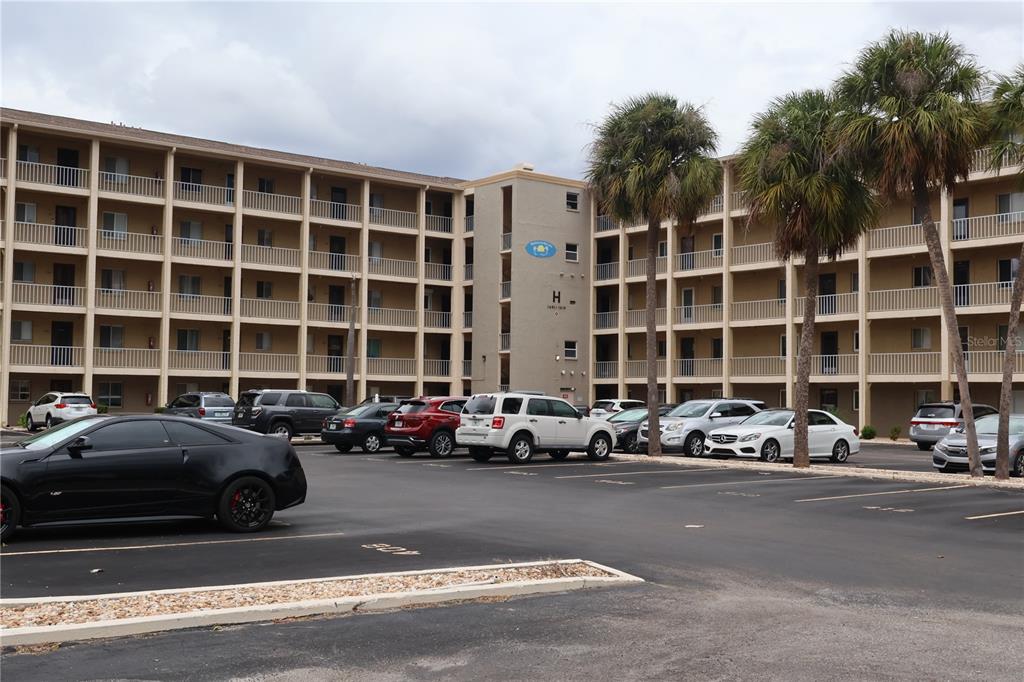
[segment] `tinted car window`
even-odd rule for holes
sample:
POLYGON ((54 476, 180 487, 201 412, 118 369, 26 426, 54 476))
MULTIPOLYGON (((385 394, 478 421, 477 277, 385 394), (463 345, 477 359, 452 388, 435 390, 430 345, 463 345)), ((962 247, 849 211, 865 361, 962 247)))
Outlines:
POLYGON ((954 418, 954 407, 947 405, 922 405, 917 412, 916 417, 923 418, 954 418))
POLYGON ((598 401, 593 404, 592 409, 596 410, 601 409, 605 410, 610 408, 614 405, 612 401, 598 401))
POLYGON ((556 400, 549 401, 552 414, 557 417, 567 417, 575 419, 578 415, 578 412, 570 405, 564 402, 556 400))
POLYGON ((749 405, 741 403, 735 403, 731 405, 730 416, 748 416, 755 413, 755 409, 749 405))
POLYGON ((811 411, 809 414, 809 425, 816 426, 816 425, 831 426, 836 424, 831 417, 824 413, 811 411))
POLYGON ((448 412, 456 413, 460 413, 464 405, 464 401, 449 401, 442 404, 439 409, 448 412))
POLYGON ((173 442, 183 446, 222 445, 228 442, 227 440, 206 430, 189 424, 169 421, 163 423, 173 442))
POLYGON ((307 402, 305 394, 290 394, 287 398, 285 406, 290 407, 303 407, 307 406, 307 402))
POLYGON ((161 423, 157 421, 144 420, 142 421, 130 421, 104 425, 88 435, 93 447, 92 451, 103 451, 141 449, 164 447, 169 444, 169 439, 161 423))
POLYGON ((974 416, 976 419, 983 416, 996 413, 996 410, 993 409, 986 406, 974 406, 973 408, 974 416))
POLYGON ((234 406, 233 400, 228 396, 217 396, 209 395, 204 397, 205 406, 210 407, 230 407, 234 406))
POLYGON ((607 421, 615 423, 640 421, 647 416, 647 410, 637 408, 620 411, 613 416, 607 421))
POLYGON ((198 395, 183 395, 178 398, 173 406, 181 408, 194 407, 199 405, 200 399, 198 395))
POLYGON ((258 404, 262 406, 276 406, 280 402, 281 394, 273 392, 269 392, 258 395, 258 404))
POLYGON ((92 402, 91 398, 87 396, 64 396, 61 400, 64 404, 77 405, 90 405, 92 402))
POLYGON ((254 405, 260 394, 247 393, 243 393, 239 398, 237 402, 237 406, 242 407, 250 407, 254 405))
POLYGON ((46 394, 38 400, 35 404, 40 405, 47 404, 53 401, 53 397, 52 394, 46 394))
POLYGON ((385 418, 396 409, 397 405, 393 404, 387 404, 380 406, 377 411, 376 416, 380 418, 385 418))
POLYGON ((521 411, 523 400, 522 398, 510 397, 503 398, 501 414, 517 414, 521 411))
POLYGON ((479 395, 471 398, 465 405, 464 412, 468 414, 475 415, 493 414, 496 402, 496 397, 489 395, 479 395))
POLYGON ((527 414, 537 416, 549 416, 550 412, 549 401, 545 399, 530 399, 527 406, 527 414))
POLYGON ((339 406, 337 402, 330 396, 325 394, 310 394, 308 397, 312 407, 324 409, 337 409, 339 406))
POLYGON ((428 404, 421 402, 410 402, 402 404, 396 411, 398 414, 413 414, 421 412, 428 408, 428 404))

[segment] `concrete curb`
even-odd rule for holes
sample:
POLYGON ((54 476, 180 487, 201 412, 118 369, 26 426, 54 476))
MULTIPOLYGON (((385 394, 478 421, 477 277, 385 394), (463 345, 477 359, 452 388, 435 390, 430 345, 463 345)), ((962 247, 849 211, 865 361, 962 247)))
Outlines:
POLYGON ((0 600, 0 606, 9 606, 118 597, 230 589, 245 587, 292 584, 370 577, 384 577, 563 564, 583 563, 610 573, 609 577, 579 577, 456 586, 376 595, 367 595, 223 609, 216 609, 63 625, 0 628, 0 646, 23 646, 135 635, 181 629, 276 620, 280 619, 382 611, 491 597, 515 597, 641 583, 643 579, 591 561, 574 559, 448 568, 247 584, 92 595, 0 600))
POLYGON ((788 464, 769 463, 757 461, 714 460, 700 458, 694 459, 681 457, 616 454, 612 459, 649 462, 701 469, 716 468, 755 471, 784 472, 788 474, 860 478, 909 482, 954 484, 1012 490, 1024 492, 1024 479, 1011 479, 1007 481, 998 481, 993 478, 975 479, 964 473, 919 472, 868 468, 857 468, 818 464, 813 464, 807 468, 797 469, 788 464))

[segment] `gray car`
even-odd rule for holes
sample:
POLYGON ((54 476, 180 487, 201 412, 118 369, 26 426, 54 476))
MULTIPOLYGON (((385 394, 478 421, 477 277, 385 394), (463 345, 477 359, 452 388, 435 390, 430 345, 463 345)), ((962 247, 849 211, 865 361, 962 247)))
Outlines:
MULTIPOLYGON (((969 466, 967 451, 966 437, 961 428, 957 428, 935 445, 933 452, 933 466, 938 470, 944 472, 967 470, 969 466)), ((979 418, 976 422, 979 450, 984 471, 990 473, 995 472, 998 424, 999 414, 992 414, 979 418)), ((1009 438, 1010 472, 1014 476, 1024 476, 1024 414, 1011 414, 1009 420, 1009 438)))
POLYGON ((165 407, 164 414, 201 419, 230 425, 235 401, 228 395, 221 392, 193 392, 179 395, 165 407))
MULTIPOLYGON (((746 399, 706 399, 688 401, 672 409, 667 415, 660 417, 661 443, 664 452, 680 452, 689 456, 705 456, 705 440, 708 434, 717 429, 738 423, 765 408, 765 402, 746 399)), ((648 428, 648 420, 643 420, 637 434, 637 448, 642 450, 647 447, 649 437, 648 428)))
MULTIPOLYGON (((964 422, 961 405, 951 401, 928 403, 920 405, 911 422, 909 437, 923 451, 927 451, 940 441, 955 428, 962 426, 964 422)), ((973 404, 973 411, 975 420, 990 414, 998 413, 996 409, 988 405, 980 404, 973 404)))

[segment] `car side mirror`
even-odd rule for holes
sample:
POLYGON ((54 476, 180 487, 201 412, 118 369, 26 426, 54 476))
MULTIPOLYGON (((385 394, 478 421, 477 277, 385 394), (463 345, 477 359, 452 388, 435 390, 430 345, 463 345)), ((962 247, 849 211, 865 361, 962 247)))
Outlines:
POLYGON ((711 419, 719 418, 723 416, 721 412, 719 411, 714 411, 710 416, 711 419))
POLYGON ((67 448, 72 457, 76 457, 77 458, 81 456, 81 452, 94 448, 88 436, 79 436, 67 446, 67 448))
POLYGON ((582 419, 584 415, 583 414, 583 413, 578 410, 576 412, 576 418, 578 419, 582 419))
POLYGON ((795 423, 791 422, 790 422, 787 427, 789 429, 794 429, 795 427, 795 423))

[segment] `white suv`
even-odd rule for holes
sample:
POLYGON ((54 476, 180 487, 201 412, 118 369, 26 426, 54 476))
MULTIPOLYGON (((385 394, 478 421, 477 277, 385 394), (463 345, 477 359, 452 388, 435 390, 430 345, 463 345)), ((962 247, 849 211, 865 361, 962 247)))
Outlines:
POLYGON ((621 399, 603 399, 595 402, 591 408, 590 413, 590 417, 597 418, 606 419, 617 413, 627 409, 638 408, 646 408, 647 406, 645 402, 637 400, 621 399))
POLYGON ((555 460, 565 459, 572 450, 585 450, 591 460, 604 460, 608 458, 615 444, 614 430, 607 421, 582 416, 574 407, 564 400, 539 394, 519 393, 495 393, 473 395, 460 413, 460 425, 456 431, 456 443, 469 447, 470 455, 478 462, 486 462, 498 451, 505 452, 510 462, 518 464, 529 462, 535 452, 546 452, 555 460))
POLYGON ((97 410, 95 404, 89 395, 82 393, 49 392, 39 399, 30 407, 26 415, 27 429, 34 432, 40 425, 44 425, 48 428, 61 422, 84 416, 97 415, 97 410))

